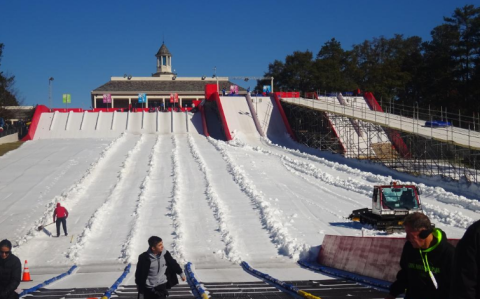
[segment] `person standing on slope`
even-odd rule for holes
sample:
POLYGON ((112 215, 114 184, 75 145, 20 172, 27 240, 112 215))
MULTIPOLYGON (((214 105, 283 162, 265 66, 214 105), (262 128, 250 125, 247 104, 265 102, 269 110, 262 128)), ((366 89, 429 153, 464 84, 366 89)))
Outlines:
POLYGON ((69 214, 66 208, 60 205, 62 204, 58 203, 54 211, 53 216, 53 222, 56 222, 57 236, 58 238, 60 235, 60 224, 62 224, 63 229, 65 236, 68 236, 66 223, 66 219, 67 219, 69 214))
POLYGON ((138 292, 144 296, 144 299, 165 299, 168 295, 168 289, 178 284, 178 280, 177 275, 181 275, 182 281, 186 281, 186 277, 178 263, 164 247, 161 237, 153 236, 148 239, 149 247, 147 251, 139 255, 135 276, 135 284, 136 282, 138 292))

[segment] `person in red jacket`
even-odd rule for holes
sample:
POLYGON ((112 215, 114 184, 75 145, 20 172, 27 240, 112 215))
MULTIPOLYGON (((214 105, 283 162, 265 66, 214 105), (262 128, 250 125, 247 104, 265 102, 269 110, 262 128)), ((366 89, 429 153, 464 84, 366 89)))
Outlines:
POLYGON ((57 203, 57 206, 54 211, 53 218, 53 222, 56 222, 57 236, 58 238, 60 235, 60 224, 62 224, 65 236, 68 236, 66 223, 66 219, 67 219, 69 214, 68 213, 67 209, 64 207, 59 203, 57 203))

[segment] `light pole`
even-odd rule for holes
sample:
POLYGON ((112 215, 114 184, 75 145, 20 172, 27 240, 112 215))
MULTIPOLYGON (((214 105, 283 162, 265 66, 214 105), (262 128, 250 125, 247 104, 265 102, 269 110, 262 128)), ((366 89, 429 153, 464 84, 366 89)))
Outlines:
POLYGON ((219 92, 218 77, 217 78, 216 71, 216 66, 212 69, 214 70, 214 73, 213 77, 216 78, 217 92, 218 94, 219 92))
POLYGON ((52 111, 52 82, 54 79, 55 78, 51 77, 49 79, 49 101, 50 111, 52 111))

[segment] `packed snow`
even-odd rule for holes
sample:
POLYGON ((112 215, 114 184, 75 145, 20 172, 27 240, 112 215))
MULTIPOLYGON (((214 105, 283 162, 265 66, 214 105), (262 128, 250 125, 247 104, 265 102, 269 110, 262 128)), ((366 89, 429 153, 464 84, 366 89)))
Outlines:
MULTIPOLYGON (((127 263, 136 264, 138 255, 148 248, 147 239, 152 235, 159 235, 168 249, 180 263, 192 262, 199 281, 256 281, 238 266, 242 261, 281 280, 324 279, 330 278, 301 268, 296 263, 297 259, 315 260, 324 236, 330 234, 384 237, 388 235, 346 219, 352 210, 371 206, 372 185, 388 184, 394 179, 404 183, 416 183, 423 191, 422 199, 425 212, 451 238, 460 238, 471 223, 480 218, 480 204, 470 187, 454 185, 434 178, 419 178, 395 172, 377 164, 349 160, 339 156, 310 149, 295 143, 288 137, 277 108, 269 98, 252 98, 260 124, 267 137, 260 137, 253 122, 251 110, 243 97, 222 98, 227 121, 235 139, 227 142, 204 136, 198 114, 168 113, 145 117, 116 113, 113 117, 100 116, 111 123, 101 128, 97 139, 91 122, 97 122, 100 115, 90 119, 84 114, 86 124, 71 115, 69 128, 67 117, 47 113, 41 121, 41 139, 27 142, 18 149, 0 157, 0 194, 3 208, 0 213, 0 235, 14 242, 13 252, 23 260, 27 260, 35 282, 22 283, 21 287, 26 288, 64 272, 74 264, 80 266, 72 276, 55 283, 52 287, 85 287, 108 286, 116 280, 127 263), (70 213, 67 223, 69 235, 57 237, 54 223, 37 232, 37 226, 51 223, 56 202, 62 203, 70 213), (65 138, 65 131, 73 126, 91 128, 90 134, 76 138, 65 138), (161 128, 155 127, 152 122, 160 124, 161 128), (129 127, 124 123, 130 118, 129 127)), ((133 283, 134 267, 124 284, 133 283)))

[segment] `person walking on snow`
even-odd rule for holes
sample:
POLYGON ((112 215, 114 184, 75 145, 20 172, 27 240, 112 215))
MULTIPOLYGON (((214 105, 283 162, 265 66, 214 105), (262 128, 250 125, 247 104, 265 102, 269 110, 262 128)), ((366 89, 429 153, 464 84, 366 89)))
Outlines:
POLYGON ((62 224, 63 230, 66 237, 68 235, 67 231, 66 220, 67 219, 69 214, 66 208, 60 205, 62 204, 58 203, 54 211, 53 216, 53 222, 56 222, 57 236, 58 238, 60 235, 60 224, 62 224))
POLYGON ((11 253, 12 246, 11 242, 5 239, 0 242, 0 299, 15 299, 19 298, 18 294, 15 291, 20 284, 21 278, 21 263, 18 257, 17 257, 11 253))
POLYGON ((186 281, 186 277, 178 263, 164 247, 161 237, 153 236, 148 239, 149 247, 147 251, 139 255, 135 276, 135 284, 136 282, 138 292, 144 296, 143 299, 165 299, 168 295, 168 289, 178 284, 177 274, 181 276, 182 281, 186 281))

